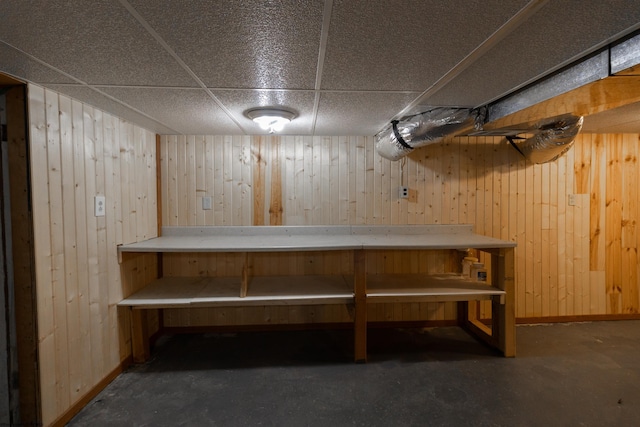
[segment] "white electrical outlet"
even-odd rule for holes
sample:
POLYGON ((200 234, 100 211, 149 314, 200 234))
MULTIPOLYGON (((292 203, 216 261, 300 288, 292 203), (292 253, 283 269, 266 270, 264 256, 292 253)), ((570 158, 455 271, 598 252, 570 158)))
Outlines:
POLYGON ((94 200, 94 204, 95 216, 98 217, 105 216, 106 210, 106 201, 105 196, 95 196, 94 200))
POLYGON ((206 196, 202 198, 202 209, 205 210, 211 210, 212 208, 212 199, 210 196, 206 196))
POLYGON ((576 198, 575 194, 569 194, 568 197, 568 205, 571 206, 575 206, 576 204, 576 198))
POLYGON ((408 198, 409 196, 409 188, 405 186, 400 186, 398 190, 398 192, 399 198, 404 199, 408 198))

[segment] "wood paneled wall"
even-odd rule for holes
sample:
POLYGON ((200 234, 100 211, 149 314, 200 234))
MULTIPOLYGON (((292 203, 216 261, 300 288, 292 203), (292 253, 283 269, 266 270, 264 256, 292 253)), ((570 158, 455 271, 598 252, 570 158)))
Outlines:
MULTIPOLYGON (((472 223, 478 233, 518 242, 516 257, 517 317, 524 318, 567 316, 636 314, 640 305, 638 278, 637 232, 639 184, 638 135, 580 135, 569 152, 556 161, 542 165, 529 164, 500 137, 460 137, 417 150, 404 161, 390 162, 376 155, 373 137, 227 136, 162 136, 161 143, 162 200, 163 225, 246 225, 391 224, 472 223), (410 199, 400 199, 396 191, 401 184, 410 187, 410 199), (213 198, 213 210, 202 210, 201 198, 206 195, 213 198)), ((453 319, 456 310, 446 304, 426 307, 397 306, 371 307, 369 315, 375 320, 453 319)), ((440 256, 440 267, 433 257, 418 253, 378 253, 378 260, 399 269, 454 268, 450 258, 440 256)), ((226 318, 226 313, 208 314, 190 315, 187 324, 198 325, 226 318)), ((190 254, 190 265, 213 265, 215 261, 205 255, 190 254)), ((181 266, 183 262, 165 264, 165 274, 172 274, 171 265, 181 266)), ((204 268, 190 274, 216 274, 204 268)), ((271 318, 263 314, 251 314, 249 318, 271 318)), ((237 312, 229 317, 244 317, 237 312)))
POLYGON ((43 425, 48 425, 59 417, 113 371, 130 355, 128 320, 125 313, 118 313, 116 305, 135 286, 143 285, 157 275, 156 257, 151 255, 127 259, 120 267, 117 257, 117 245, 157 236, 155 134, 67 97, 34 85, 28 85, 28 97, 33 215, 34 221, 40 381, 43 425), (106 196, 106 216, 94 217, 94 198, 97 194, 106 196))

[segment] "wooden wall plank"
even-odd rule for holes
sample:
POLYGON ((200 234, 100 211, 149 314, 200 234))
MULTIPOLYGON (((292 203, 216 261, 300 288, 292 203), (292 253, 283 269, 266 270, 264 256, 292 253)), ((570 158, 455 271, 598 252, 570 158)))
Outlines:
MULTIPOLYGON (((55 344, 57 407, 61 408, 68 407, 70 398, 69 381, 69 351, 67 344, 69 340, 67 312, 66 298, 67 290, 66 284, 69 279, 69 290, 73 292, 73 278, 66 277, 65 266, 74 264, 65 262, 66 255, 65 238, 65 222, 63 210, 64 203, 63 194, 62 155, 63 155, 61 146, 64 132, 70 131, 67 123, 67 129, 61 129, 60 119, 61 113, 59 96, 54 92, 45 89, 47 128, 47 152, 48 166, 51 236, 52 268, 52 283, 54 303, 55 344)), ((72 239, 73 234, 69 232, 69 238, 72 239)), ((73 242, 69 246, 73 247, 73 242)))
POLYGON ((282 169, 280 160, 281 156, 280 149, 280 137, 273 137, 271 144, 271 177, 269 215, 269 225, 282 225, 283 211, 284 209, 282 195, 282 169))
POLYGON ((264 151, 265 147, 262 137, 257 137, 253 139, 252 155, 254 159, 253 164, 253 181, 252 186, 254 191, 253 210, 253 225, 265 225, 264 211, 265 201, 265 180, 266 152, 264 151))
POLYGON ((81 323, 79 293, 79 274, 77 260, 78 241, 82 236, 77 236, 75 213, 75 180, 73 128, 72 122, 73 116, 71 99, 60 96, 59 101, 60 151, 62 180, 61 181, 62 199, 62 227, 63 237, 65 299, 66 305, 61 311, 66 315, 67 331, 66 345, 69 383, 68 388, 69 398, 71 402, 81 398, 83 390, 82 383, 83 376, 81 354, 75 351, 81 345, 81 323))
POLYGON ((606 185, 606 159, 604 142, 605 137, 601 135, 593 135, 591 141, 591 156, 598 161, 591 161, 590 215, 590 235, 589 239, 590 255, 590 271, 605 271, 605 207, 606 185))
POLYGON ((128 176, 132 183, 129 187, 128 196, 129 194, 128 209, 125 217, 125 212, 123 210, 123 218, 126 217, 126 222, 128 226, 128 242, 136 242, 138 237, 137 222, 137 200, 136 169, 137 169, 136 152, 137 147, 135 142, 136 134, 136 127, 130 123, 125 123, 124 129, 126 133, 123 137, 127 148, 128 154, 124 167, 128 167, 128 176))
POLYGON ((511 222, 515 223, 516 231, 516 242, 518 246, 518 252, 516 258, 515 272, 516 276, 515 289, 516 287, 516 316, 524 317, 526 314, 527 291, 526 286, 526 240, 527 242, 526 227, 526 179, 525 168, 526 164, 523 158, 520 157, 516 165, 517 169, 517 184, 510 184, 517 187, 515 202, 515 211, 510 218, 511 222))
POLYGON ((638 180, 638 136, 626 134, 622 136, 622 157, 621 161, 622 171, 622 207, 621 218, 622 224, 621 237, 622 253, 623 257, 622 262, 622 295, 623 313, 638 313, 638 300, 637 243, 638 237, 637 228, 639 187, 638 180))
MULTIPOLYGON (((568 206, 566 213, 565 238, 566 239, 564 264, 565 263, 566 278, 565 293, 566 315, 574 315, 575 303, 575 274, 574 263, 575 259, 574 255, 575 251, 575 236, 574 238, 576 222, 575 221, 577 206, 568 206)), ((571 172, 573 166, 575 151, 570 149, 563 158, 565 161, 565 188, 567 192, 567 198, 570 195, 575 195, 575 190, 573 178, 574 175, 571 172)))
POLYGON ((557 310, 559 316, 567 315, 567 264, 565 261, 567 257, 567 227, 568 209, 567 205, 568 199, 568 194, 571 190, 567 190, 566 175, 567 177, 567 156, 563 156, 557 160, 557 167, 558 207, 557 229, 558 247, 557 251, 558 269, 558 286, 557 290, 558 298, 558 306, 557 310))
POLYGON ((204 225, 206 212, 202 207, 202 199, 207 195, 205 178, 206 174, 206 158, 205 154, 206 146, 206 137, 202 136, 196 136, 194 143, 194 162, 196 170, 195 173, 195 200, 194 207, 195 225, 204 225))
POLYGON ((31 170, 42 172, 32 176, 32 184, 34 231, 34 247, 36 283, 39 355, 46 353, 49 357, 39 357, 41 405, 42 421, 54 419, 58 411, 56 393, 56 357, 54 327, 53 289, 52 264, 48 178, 48 144, 45 90, 36 86, 29 86, 28 91, 31 170))
POLYGON ((549 246, 547 251, 548 257, 546 259, 549 264, 548 270, 549 280, 549 286, 548 309, 543 306, 543 310, 551 316, 558 316, 558 267, 559 263, 558 248, 558 230, 559 204, 565 204, 565 198, 561 196, 559 199, 559 188, 557 180, 558 172, 558 162, 553 162, 549 164, 547 181, 546 183, 549 193, 549 220, 548 224, 549 230, 549 246))
MULTIPOLYGON (((29 84, 29 118, 31 138, 29 145, 31 156, 36 282, 36 301, 38 308, 40 390, 42 405, 42 424, 48 425, 85 396, 125 359, 130 355, 128 330, 120 326, 128 320, 117 312, 116 305, 131 282, 121 283, 117 254, 117 243, 135 241, 139 232, 141 238, 153 237, 157 232, 157 211, 155 207, 155 138, 153 134, 52 91, 29 84), (94 217, 94 197, 97 193, 106 196, 106 216, 94 217), (141 173, 135 176, 138 165, 141 173)), ((157 272, 154 257, 145 256, 125 268, 122 277, 134 279, 140 284, 148 283, 157 272)))
POLYGON ((621 170, 622 136, 615 136, 608 139, 606 146, 606 205, 605 212, 606 218, 605 237, 606 241, 605 260, 607 304, 607 314, 618 314, 622 312, 622 288, 621 243, 622 205, 621 170))

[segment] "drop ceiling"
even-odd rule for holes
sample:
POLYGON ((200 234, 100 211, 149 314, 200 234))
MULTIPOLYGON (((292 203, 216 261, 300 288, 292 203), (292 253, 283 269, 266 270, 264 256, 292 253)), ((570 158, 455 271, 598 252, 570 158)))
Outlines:
MULTIPOLYGON (((246 110, 262 106, 281 106, 294 110, 298 116, 283 133, 301 135, 374 135, 392 119, 438 106, 475 107, 488 104, 540 79, 640 29, 640 5, 638 0, 355 0, 177 0, 169 1, 121 0, 34 0, 0 2, 0 72, 56 90, 162 134, 256 134, 265 133, 243 115, 246 110)), ((616 124, 627 131, 640 132, 639 106, 604 113, 584 124, 589 131, 616 131, 616 124)))

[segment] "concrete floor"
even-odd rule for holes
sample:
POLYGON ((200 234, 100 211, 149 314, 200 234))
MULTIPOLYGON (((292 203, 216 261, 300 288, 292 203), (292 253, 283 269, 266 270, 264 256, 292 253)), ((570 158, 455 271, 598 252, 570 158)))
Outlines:
POLYGON ((397 426, 640 426, 640 321, 519 326, 517 330, 518 357, 510 359, 501 358, 456 327, 422 330, 377 329, 369 331, 369 364, 354 364, 351 360, 351 334, 347 331, 307 331, 194 335, 179 335, 163 338, 156 347, 149 363, 132 367, 113 382, 72 420, 71 426, 254 426, 397 426))

